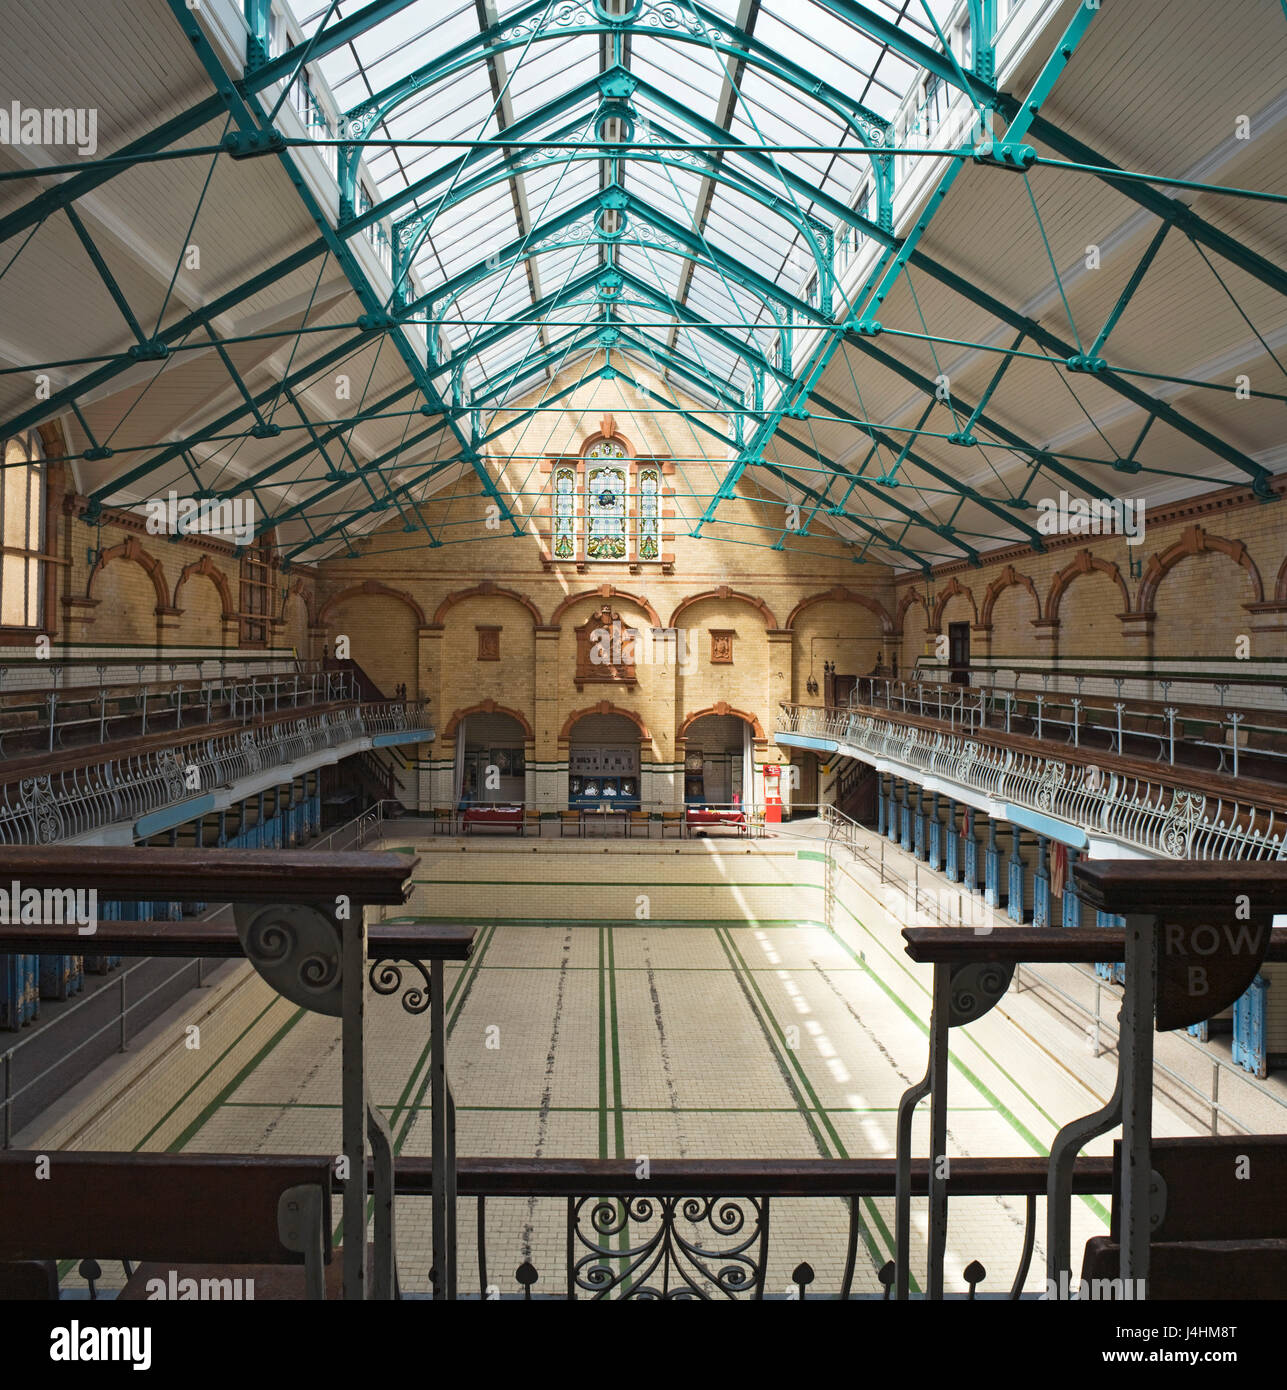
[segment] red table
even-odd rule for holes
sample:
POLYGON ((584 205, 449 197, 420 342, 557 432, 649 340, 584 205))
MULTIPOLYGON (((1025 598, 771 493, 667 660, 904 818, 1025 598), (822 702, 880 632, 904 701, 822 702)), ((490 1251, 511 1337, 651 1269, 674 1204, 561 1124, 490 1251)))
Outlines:
POLYGON ((686 822, 690 835, 695 830, 707 829, 719 826, 730 826, 736 828, 739 834, 746 833, 747 823, 744 811, 738 808, 698 807, 687 807, 686 812, 686 822))
POLYGON ((521 836, 525 831, 524 809, 522 805, 491 804, 477 804, 468 807, 463 814, 463 824, 465 832, 470 834, 474 825, 496 825, 515 828, 521 836))

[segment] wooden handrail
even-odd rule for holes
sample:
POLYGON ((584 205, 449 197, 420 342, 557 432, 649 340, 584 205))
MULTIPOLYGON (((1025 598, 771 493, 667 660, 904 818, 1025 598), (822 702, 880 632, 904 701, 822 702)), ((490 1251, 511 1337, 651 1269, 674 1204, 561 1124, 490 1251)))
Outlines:
POLYGON ((402 904, 408 895, 407 885, 419 858, 399 853, 165 848, 78 846, 0 846, 0 886, 16 879, 24 888, 96 890, 102 899, 121 900, 274 903, 332 902, 342 894, 353 904, 402 904))
MULTIPOLYGON (((135 958, 240 958, 244 951, 234 925, 229 921, 186 920, 182 921, 102 921, 91 936, 80 936, 76 925, 0 925, 0 956, 15 954, 80 954, 91 948, 94 953, 135 958)), ((477 930, 472 926, 398 922, 394 923, 371 922, 367 928, 368 957, 374 960, 468 960, 477 930)))
MULTIPOLYGON (((1287 912, 1287 860, 1170 861, 1117 859, 1080 861, 1073 870, 1080 900, 1089 907, 1122 915, 1133 912, 1169 912, 1204 913, 1233 920, 1237 897, 1247 895, 1254 910, 1267 901, 1287 912)), ((1273 933, 1272 943, 1287 935, 1281 928, 1273 933)))
MULTIPOLYGON (((1003 962, 1008 963, 1116 963, 1125 961, 1125 931, 1120 928, 999 927, 986 933, 965 927, 934 926, 902 928, 909 958, 919 963, 1003 962)), ((1287 960, 1287 929, 1272 930, 1265 960, 1287 960)), ((1211 912, 1216 904, 1227 917, 1233 916, 1233 896, 1212 897, 1192 910, 1211 912)), ((1183 865, 1167 864, 1149 865, 1142 861, 1094 861, 1098 864, 1134 864, 1161 869, 1181 867, 1203 868, 1213 861, 1199 861, 1183 865)), ((1123 905, 1120 899, 1110 896, 1107 910, 1121 915, 1136 908, 1123 905)), ((1139 911, 1149 911, 1167 905, 1139 903, 1139 911)), ((1186 909, 1191 905, 1181 897, 1177 899, 1186 909)))
MULTIPOLYGON (((892 1158, 850 1159, 652 1159, 647 1180, 639 1179, 635 1159, 462 1157, 457 1160, 457 1196, 562 1197, 639 1194, 654 1196, 797 1196, 801 1197, 894 1196, 896 1164, 892 1158)), ((1048 1160, 1041 1155, 1017 1157, 955 1157, 951 1160, 948 1190, 952 1196, 1043 1195, 1048 1187, 1048 1160)), ((398 1155, 395 1167, 395 1191, 401 1195, 426 1195, 430 1192, 433 1158, 398 1155)), ((1074 1193, 1106 1193, 1112 1189, 1112 1157, 1081 1157, 1073 1174, 1074 1193)), ((926 1196, 930 1169, 929 1159, 912 1159, 912 1195, 926 1196)))

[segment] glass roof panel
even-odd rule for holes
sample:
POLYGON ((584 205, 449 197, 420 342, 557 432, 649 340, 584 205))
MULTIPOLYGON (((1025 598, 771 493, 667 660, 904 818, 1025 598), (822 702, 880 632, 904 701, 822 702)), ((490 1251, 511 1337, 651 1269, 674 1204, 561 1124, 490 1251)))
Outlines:
MULTIPOLYGON (((350 110, 433 63, 443 75, 419 84, 385 114, 362 158, 363 183, 376 201, 394 199, 420 180, 432 181, 396 209, 394 221, 426 208, 434 213, 413 258, 414 293, 423 296, 526 236, 535 254, 517 264, 497 266, 460 292, 447 310, 446 333, 454 352, 480 340, 470 377, 493 374, 577 332, 561 325, 605 316, 591 292, 557 302, 544 315, 550 326, 522 321, 538 296, 551 297, 590 274, 617 266, 651 291, 627 291, 611 313, 662 349, 672 344, 717 377, 746 385, 750 374, 731 344, 753 336, 762 352, 774 342, 773 318, 753 277, 798 296, 816 268, 812 254, 785 211, 830 225, 813 207, 812 190, 846 201, 869 174, 870 162, 844 117, 856 104, 889 122, 920 71, 881 42, 815 0, 703 0, 727 26, 714 43, 687 0, 676 1, 693 23, 667 28, 648 19, 614 37, 601 32, 591 0, 553 0, 543 9, 521 0, 494 0, 488 4, 408 5, 316 62, 341 110, 350 110), (533 148, 544 138, 593 141, 602 100, 592 83, 617 62, 675 104, 673 110, 643 90, 632 98, 636 142, 684 142, 692 150, 658 152, 666 162, 619 157, 576 158, 573 150, 533 148), (698 261, 659 226, 629 228, 618 243, 598 234, 589 218, 550 232, 549 224, 583 205, 597 217, 598 197, 614 182, 724 261, 724 269, 698 261), (490 19, 509 20, 524 8, 535 21, 489 60, 480 37, 490 19), (763 154, 758 159, 715 152, 710 125, 763 154), (676 322, 676 306, 719 327, 714 335, 676 322), (731 28, 740 14, 753 38, 750 59, 731 28), (529 123, 510 147, 497 142, 516 120, 529 123), (721 162, 739 186, 709 177, 721 162), (588 95, 566 104, 567 93, 591 83, 588 95)), ((921 0, 866 0, 867 7, 925 44, 938 45, 921 0)), ((300 31, 307 37, 328 13, 329 2, 300 0, 300 31)), ((964 0, 930 0, 940 26, 964 0)), ((329 22, 357 14, 364 0, 341 0, 329 22)), ((628 10, 631 0, 604 0, 609 9, 628 10)), ((649 221, 642 207, 631 220, 649 221)))

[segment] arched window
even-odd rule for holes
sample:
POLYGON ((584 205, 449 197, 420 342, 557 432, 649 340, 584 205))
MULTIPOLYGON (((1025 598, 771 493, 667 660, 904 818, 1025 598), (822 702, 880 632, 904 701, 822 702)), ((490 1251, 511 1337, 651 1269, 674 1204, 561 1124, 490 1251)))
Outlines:
POLYGON ((33 432, 4 441, 3 449, 3 484, 0 488, 0 529, 3 535, 3 557, 0 566, 0 626, 7 628, 39 628, 43 619, 44 474, 38 440, 33 432))
POLYGON ((656 561, 660 558, 661 534, 662 465, 654 460, 633 458, 626 442, 607 427, 585 447, 579 460, 561 459, 553 467, 550 489, 551 551, 555 561, 620 562, 656 561))

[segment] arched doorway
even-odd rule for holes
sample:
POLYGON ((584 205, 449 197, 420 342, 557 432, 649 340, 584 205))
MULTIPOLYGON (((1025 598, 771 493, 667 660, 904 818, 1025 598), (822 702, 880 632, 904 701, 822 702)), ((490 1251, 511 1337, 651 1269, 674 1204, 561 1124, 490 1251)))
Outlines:
POLYGON ((499 803, 518 804, 527 801, 526 787, 527 781, 525 731, 521 723, 511 715, 495 711, 470 713, 460 721, 456 731, 456 759, 455 782, 457 806, 464 806, 479 803, 499 803))
POLYGON ((568 805, 570 809, 609 807, 639 809, 641 802, 641 739, 638 725, 622 714, 597 712, 581 716, 568 731, 568 805))
POLYGON ((747 789, 753 786, 753 729, 750 722, 736 713, 703 715, 689 723, 684 734, 684 803, 690 805, 730 806, 743 804, 754 798, 748 796, 747 789))

